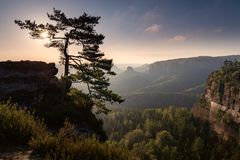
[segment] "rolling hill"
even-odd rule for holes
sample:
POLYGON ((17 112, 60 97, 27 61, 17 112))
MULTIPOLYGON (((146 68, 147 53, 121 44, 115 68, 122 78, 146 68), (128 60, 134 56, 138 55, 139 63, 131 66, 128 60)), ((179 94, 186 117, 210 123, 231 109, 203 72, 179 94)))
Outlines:
POLYGON ((121 104, 121 106, 132 107, 147 107, 170 106, 168 105, 191 107, 197 100, 200 95, 204 93, 204 86, 206 81, 209 74, 217 69, 222 66, 225 60, 233 60, 235 59, 240 60, 240 55, 229 55, 231 56, 212 57, 206 56, 187 58, 176 59, 163 61, 159 61, 151 64, 145 64, 142 66, 136 68, 128 67, 126 71, 120 73, 116 76, 111 79, 111 89, 120 94, 125 98, 125 102, 121 104))

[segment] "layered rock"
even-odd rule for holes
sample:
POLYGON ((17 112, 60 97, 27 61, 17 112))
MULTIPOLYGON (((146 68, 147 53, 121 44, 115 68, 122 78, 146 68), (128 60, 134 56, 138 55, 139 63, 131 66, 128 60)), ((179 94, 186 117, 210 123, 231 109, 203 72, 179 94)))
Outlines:
POLYGON ((212 73, 209 77, 207 81, 205 98, 210 102, 210 105, 212 109, 216 110, 220 110, 231 115, 231 116, 236 123, 240 123, 240 63, 236 62, 226 61, 223 67, 219 70, 212 73))
POLYGON ((192 109, 195 116, 209 120, 213 128, 218 134, 222 135, 226 139, 233 138, 237 138, 240 142, 240 62, 226 61, 222 68, 210 74, 206 84, 205 95, 201 103, 200 103, 192 109))
POLYGON ((58 84, 58 79, 54 76, 56 75, 58 71, 54 63, 50 63, 48 64, 44 62, 32 61, 7 61, 3 62, 0 62, 0 101, 7 100, 10 98, 16 102, 30 105, 39 100, 45 91, 49 86, 56 85, 57 82, 58 84))

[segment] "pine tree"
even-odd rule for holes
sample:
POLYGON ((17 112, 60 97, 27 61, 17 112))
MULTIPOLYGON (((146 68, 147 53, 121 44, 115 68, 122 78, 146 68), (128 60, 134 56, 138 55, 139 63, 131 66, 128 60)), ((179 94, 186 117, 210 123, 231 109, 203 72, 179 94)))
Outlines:
POLYGON ((116 75, 111 69, 113 65, 112 59, 108 59, 104 58, 104 53, 99 50, 99 45, 103 44, 103 39, 105 38, 102 34, 98 34, 94 28, 99 22, 100 17, 95 16, 91 16, 85 13, 77 18, 69 18, 60 10, 56 10, 54 7, 53 14, 47 14, 49 19, 55 23, 51 24, 49 23, 43 24, 38 24, 34 21, 28 20, 23 21, 19 20, 15 20, 15 23, 20 26, 21 29, 26 29, 30 31, 29 33, 33 39, 40 39, 45 38, 49 39, 49 43, 44 46, 51 48, 50 47, 56 48, 60 51, 61 55, 62 64, 64 64, 64 79, 71 82, 78 82, 86 84, 89 92, 88 94, 93 102, 97 107, 99 112, 109 112, 105 105, 105 102, 108 101, 112 103, 117 102, 121 103, 123 100, 120 96, 114 93, 110 90, 108 88, 110 84, 109 80, 109 76, 116 75), (79 46, 80 50, 77 54, 70 54, 69 49, 72 45, 79 46), (75 69, 77 72, 74 74, 70 74, 69 69, 71 68, 75 69))

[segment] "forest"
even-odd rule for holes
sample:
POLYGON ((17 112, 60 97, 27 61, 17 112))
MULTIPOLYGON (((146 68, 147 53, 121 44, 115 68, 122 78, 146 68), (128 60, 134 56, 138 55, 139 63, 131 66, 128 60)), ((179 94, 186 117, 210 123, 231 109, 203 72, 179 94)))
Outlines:
POLYGON ((115 141, 128 148, 133 156, 143 160, 152 160, 156 159, 161 160, 215 160, 221 159, 238 160, 240 157, 240 150, 238 142, 234 139, 225 142, 222 137, 218 137, 211 128, 208 121, 203 121, 193 116, 190 109, 182 108, 168 107, 166 108, 136 110, 116 110, 103 118, 104 123, 104 127, 110 140, 115 141))

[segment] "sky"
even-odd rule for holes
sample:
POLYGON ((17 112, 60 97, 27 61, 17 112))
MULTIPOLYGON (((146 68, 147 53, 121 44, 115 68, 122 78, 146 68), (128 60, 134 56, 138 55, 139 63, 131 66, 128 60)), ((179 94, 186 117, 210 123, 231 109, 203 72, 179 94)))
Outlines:
POLYGON ((27 30, 21 30, 14 22, 15 19, 23 20, 28 19, 34 20, 38 23, 44 23, 49 22, 46 13, 52 13, 53 7, 61 10, 69 17, 79 17, 83 12, 95 16, 101 16, 99 23, 96 27, 96 31, 105 35, 104 44, 99 47, 105 54, 107 58, 112 58, 115 64, 144 64, 162 60, 186 57, 205 56, 219 56, 240 54, 240 0, 120 0, 118 1, 112 0, 18 0, 0 0, 0 55, 0 60, 38 60, 50 62, 59 62, 59 51, 53 48, 45 48, 43 45, 49 41, 45 40, 39 40, 31 39, 27 30))

